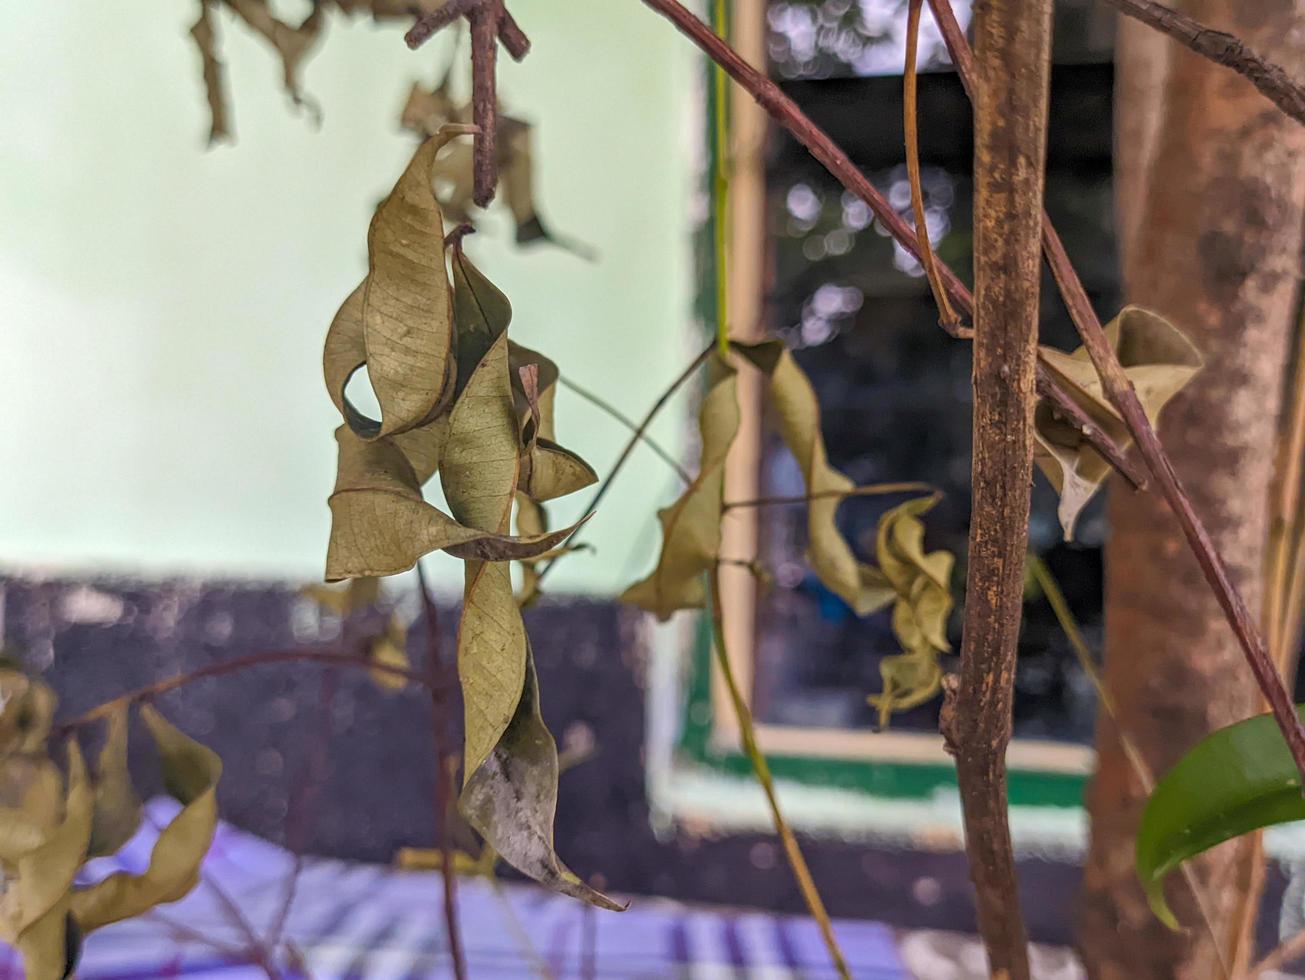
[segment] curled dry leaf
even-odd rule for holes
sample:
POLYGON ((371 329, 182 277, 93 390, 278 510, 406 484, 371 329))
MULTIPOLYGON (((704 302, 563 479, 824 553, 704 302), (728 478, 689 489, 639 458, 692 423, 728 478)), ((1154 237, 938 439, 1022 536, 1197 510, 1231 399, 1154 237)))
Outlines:
MULTIPOLYGON (((1191 381, 1202 367, 1202 356, 1182 331, 1157 314, 1136 306, 1126 306, 1106 328, 1106 335, 1135 388, 1150 421, 1154 426, 1165 404, 1191 381)), ((1111 472, 1111 467, 1090 445, 1076 426, 1059 416, 1049 403, 1040 400, 1035 411, 1035 461, 1060 495, 1059 517, 1067 540, 1071 540, 1079 514, 1111 472)), ((1130 432, 1104 393, 1100 379, 1084 347, 1070 354, 1046 347, 1041 349, 1043 361, 1067 393, 1108 437, 1125 450, 1131 443, 1130 432)))
POLYGON ((124 703, 110 714, 107 721, 105 739, 97 762, 93 822, 88 856, 101 856, 114 853, 126 843, 137 830, 141 821, 141 802, 133 786, 128 769, 128 706, 124 703))
POLYGON ((437 152, 451 139, 469 133, 468 127, 447 127, 420 146, 390 194, 377 209, 368 232, 369 273, 363 284, 362 321, 369 378, 383 414, 375 435, 382 436, 408 431, 431 421, 453 393, 452 328, 452 297, 445 263, 443 220, 431 186, 431 171, 437 152))
POLYGON ((836 512, 844 496, 855 490, 855 483, 830 465, 820 427, 820 406, 815 390, 788 350, 780 342, 772 341, 754 345, 734 344, 730 345, 763 373, 769 381, 769 395, 783 440, 799 464, 810 500, 808 506, 808 562, 823 584, 846 602, 858 616, 864 616, 892 602, 896 593, 879 569, 858 561, 836 524, 836 512))
MULTIPOLYGON (((557 787, 556 747, 540 716, 529 645, 507 565, 464 555, 466 585, 458 638, 458 665, 465 709, 465 783, 460 805, 469 822, 506 861, 550 888, 605 907, 616 907, 610 900, 584 885, 559 862, 553 849, 553 825, 557 787)), ((460 522, 492 536, 506 535, 521 473, 521 434, 510 372, 507 330, 512 312, 497 290, 484 290, 483 279, 463 256, 455 254, 455 276, 461 289, 472 291, 457 306, 459 369, 470 368, 450 416, 449 437, 442 456, 439 476, 451 509, 460 522), (482 351, 474 366, 466 351, 482 351)), ((558 544, 572 529, 546 536, 558 544)))
POLYGON ((157 746, 167 791, 184 807, 161 832, 152 849, 149 865, 141 875, 118 872, 91 886, 72 892, 70 908, 83 933, 141 914, 159 904, 177 901, 188 893, 198 881, 200 863, 210 846, 217 822, 216 786, 222 769, 218 755, 174 728, 153 707, 145 706, 140 713, 157 746))
POLYGON ((950 648, 945 632, 953 601, 950 585, 955 557, 947 551, 924 552, 924 525, 920 518, 937 503, 937 495, 908 501, 890 510, 880 519, 875 553, 882 573, 894 591, 892 627, 905 652, 884 658, 879 665, 883 683, 882 692, 867 699, 879 710, 880 726, 886 726, 893 712, 909 710, 935 697, 940 692, 943 673, 938 657, 950 648))
POLYGON ((652 612, 665 621, 677 610, 704 608, 707 596, 704 576, 717 562, 720 548, 725 461, 740 425, 736 372, 717 357, 710 362, 709 384, 698 415, 702 447, 698 474, 676 502, 658 513, 664 542, 656 566, 648 577, 625 589, 619 600, 652 612))
MULTIPOLYGON (((488 532, 456 521, 423 499, 416 474, 407 456, 390 440, 363 441, 346 425, 336 431, 339 453, 336 489, 329 500, 332 522, 326 569, 327 581, 397 574, 413 567, 419 558, 436 550, 446 550, 457 557, 496 561, 515 560, 541 554, 558 545, 575 527, 530 538, 520 538, 488 532)), ((447 469, 449 448, 459 451, 451 431, 445 457, 447 469)), ((463 474, 466 469, 455 461, 453 467, 463 474)))
POLYGON ((18 948, 29 980, 62 980, 73 973, 82 936, 105 924, 138 915, 156 905, 182 898, 195 883, 200 863, 209 845, 217 819, 214 786, 221 771, 217 756, 167 725, 150 707, 141 712, 160 749, 167 787, 185 806, 156 842, 148 869, 143 875, 117 874, 87 888, 74 887, 77 874, 89 856, 113 851, 131 836, 139 822, 139 803, 126 771, 128 720, 125 706, 111 715, 93 784, 75 740, 69 742, 66 781, 44 750, 54 698, 47 685, 14 669, 0 669, 0 689, 6 696, 0 715, 0 821, 0 939, 18 948), (30 735, 40 732, 41 743, 31 744, 30 735), (15 725, 11 710, 23 720, 15 725))

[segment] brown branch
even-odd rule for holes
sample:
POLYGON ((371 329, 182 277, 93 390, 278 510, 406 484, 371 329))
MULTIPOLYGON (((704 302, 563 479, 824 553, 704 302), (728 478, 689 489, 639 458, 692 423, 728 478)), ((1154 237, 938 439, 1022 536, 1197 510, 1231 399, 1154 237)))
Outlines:
MULTIPOLYGON (((743 87, 771 117, 797 140, 848 190, 867 204, 879 222, 910 255, 922 262, 922 254, 914 231, 849 158, 775 83, 751 65, 678 0, 642 0, 645 4, 668 20, 743 87)), ((967 315, 973 312, 973 296, 952 269, 936 258, 938 276, 958 308, 967 315)), ((1122 455, 1099 430, 1094 430, 1091 440, 1094 448, 1107 460, 1120 459, 1122 455)), ((970 339, 974 333, 967 327, 942 323, 950 335, 959 339, 970 339)), ((1048 385, 1059 386, 1040 363, 1037 371, 1048 385)))
POLYGON ((505 8, 504 0, 449 0, 441 8, 421 16, 404 37, 410 49, 417 49, 440 30, 464 16, 469 22, 472 69, 472 99, 473 121, 481 129, 475 140, 473 201, 484 209, 493 201, 498 181, 497 128, 498 99, 497 92, 497 47, 501 42, 514 60, 521 61, 531 49, 529 39, 505 8))
MULTIPOLYGON (((1244 655, 1286 741, 1299 771, 1305 779, 1305 729, 1245 602, 1231 580, 1225 564, 1209 536, 1107 338, 1088 297, 1047 214, 1042 215, 1043 250, 1075 326, 1102 381, 1104 392, 1121 416, 1134 439, 1145 462, 1174 513, 1197 560, 1243 650, 1244 655)), ((968 91, 973 92, 973 65, 963 33, 954 19, 948 0, 929 0, 938 24, 968 91)))
POLYGON ((446 739, 449 734, 452 713, 449 702, 450 688, 444 675, 449 669, 443 662, 438 627, 438 611, 428 585, 422 565, 417 562, 418 585, 421 595, 427 650, 426 666, 430 693, 432 738, 435 750, 434 795, 443 884, 443 912, 455 980, 465 980, 467 973, 457 910, 457 878, 454 867, 453 844, 453 817, 455 810, 457 764, 453 748, 446 739))
POLYGON ((1170 37, 1194 53, 1240 74, 1286 114, 1305 125, 1305 87, 1293 79, 1284 68, 1264 58, 1234 35, 1208 27, 1185 14, 1152 0, 1105 0, 1124 14, 1170 37))
POLYGON ((820 499, 886 495, 917 492, 940 495, 939 490, 930 484, 921 482, 900 482, 859 486, 845 491, 841 490, 823 491, 808 495, 762 498, 725 502, 722 506, 723 510, 802 504, 820 499))
POLYGON ((1148 485, 1147 473, 1120 450, 1116 444, 1109 438, 1075 400, 1067 395, 1064 390, 1050 383, 1046 373, 1039 373, 1037 380, 1037 392, 1047 400, 1061 419, 1075 428, 1134 489, 1146 489, 1148 485))
POLYGON ((950 683, 943 733, 956 762, 970 872, 975 885, 977 916, 992 976, 1030 980, 1026 933, 1021 915, 1007 800, 1006 752, 1012 733, 1012 704, 1023 597, 1032 468, 1040 273, 1040 215, 1044 181, 1051 56, 1052 0, 990 0, 976 10, 978 93, 975 117, 975 233, 974 444, 971 527, 960 679, 950 683))
POLYGON ((116 697, 53 729, 51 738, 62 738, 73 730, 102 720, 123 706, 153 699, 196 681, 280 663, 299 662, 313 663, 334 668, 340 667, 386 673, 424 687, 430 687, 430 679, 419 672, 378 662, 363 656, 347 655, 330 646, 262 652, 213 664, 190 672, 161 680, 116 697))

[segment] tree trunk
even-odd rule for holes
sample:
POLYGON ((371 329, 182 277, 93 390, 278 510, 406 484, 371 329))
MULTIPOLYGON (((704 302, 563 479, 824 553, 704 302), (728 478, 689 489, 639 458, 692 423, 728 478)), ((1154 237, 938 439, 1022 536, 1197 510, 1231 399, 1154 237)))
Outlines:
MULTIPOLYGON (((1160 433, 1213 539, 1254 611, 1261 605, 1268 504, 1284 369, 1300 274, 1305 193, 1305 132, 1233 73, 1174 47, 1166 71, 1155 73, 1145 58, 1122 57, 1117 67, 1120 98, 1158 100, 1158 105, 1125 104, 1119 111, 1120 205, 1137 211, 1120 217, 1128 298, 1161 313, 1188 332, 1206 358, 1205 370, 1162 416, 1160 433)), ((1106 682, 1114 695, 1123 725, 1158 775, 1209 731, 1263 710, 1240 650, 1171 513, 1160 496, 1114 491, 1110 505, 1112 536, 1107 549, 1106 682)), ((1145 798, 1107 718, 1097 725, 1098 767, 1088 795, 1091 830, 1080 930, 1082 952, 1092 978, 1219 978, 1221 960, 1231 968, 1248 954, 1249 909, 1258 878, 1259 844, 1253 836, 1218 847, 1194 865, 1214 935, 1207 928, 1190 890, 1176 874, 1169 895, 1187 933, 1171 933, 1151 915, 1133 871, 1135 834, 1145 798)), ((1189 0, 1183 11, 1218 28, 1232 31, 1281 64, 1300 64, 1305 48, 1305 17, 1297 0, 1189 0)))

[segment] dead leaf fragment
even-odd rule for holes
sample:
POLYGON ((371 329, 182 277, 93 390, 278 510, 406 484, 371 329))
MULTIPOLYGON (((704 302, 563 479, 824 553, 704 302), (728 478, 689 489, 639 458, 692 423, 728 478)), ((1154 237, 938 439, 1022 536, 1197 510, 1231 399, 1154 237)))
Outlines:
POLYGON ((167 790, 184 807, 161 832, 152 850, 148 867, 141 875, 118 872, 91 886, 72 892, 70 911, 86 934, 102 926, 140 915, 159 904, 178 901, 197 884, 200 865, 209 848, 217 823, 216 787, 223 766, 215 753, 177 730, 154 709, 146 705, 140 714, 157 745, 167 790))
POLYGON ((852 481, 829 464, 820 424, 820 404, 810 380, 781 342, 771 341, 754 345, 734 344, 730 346, 765 374, 769 383, 769 395, 783 440, 796 459, 803 474, 807 495, 813 498, 808 505, 808 563, 824 585, 845 601, 858 616, 865 616, 894 600, 894 591, 879 570, 858 560, 836 524, 836 512, 845 495, 856 489, 852 481))
POLYGON ((531 538, 520 538, 483 531, 458 522, 424 500, 409 458, 390 440, 363 441, 344 425, 335 432, 340 451, 336 489, 328 502, 333 516, 325 579, 331 581, 368 576, 394 575, 412 568, 420 557, 437 550, 446 550, 458 557, 497 561, 507 561, 542 554, 559 544, 575 527, 531 538))
POLYGON ((658 513, 663 541, 657 564, 649 576, 626 589, 619 600, 652 612, 665 621, 677 610, 704 608, 707 596, 704 577, 719 559, 725 461, 739 427, 740 417, 737 396, 737 374, 718 357, 711 362, 708 387, 698 414, 702 448, 698 474, 678 500, 658 513))
MULTIPOLYGON (((1133 384, 1150 422, 1155 425, 1163 407, 1195 377, 1203 363, 1199 352, 1183 332, 1158 315, 1138 306, 1126 306, 1106 328, 1106 336, 1133 384)), ((1035 410, 1035 461, 1060 495, 1059 517, 1067 540, 1072 540, 1076 519, 1110 473, 1112 467, 1093 449, 1076 426, 1061 417, 1049 403, 1040 399, 1035 410)), ((1043 362, 1068 394, 1100 429, 1125 451, 1132 443, 1130 432, 1104 393, 1100 378, 1084 347, 1068 354, 1045 346, 1040 351, 1043 362)))

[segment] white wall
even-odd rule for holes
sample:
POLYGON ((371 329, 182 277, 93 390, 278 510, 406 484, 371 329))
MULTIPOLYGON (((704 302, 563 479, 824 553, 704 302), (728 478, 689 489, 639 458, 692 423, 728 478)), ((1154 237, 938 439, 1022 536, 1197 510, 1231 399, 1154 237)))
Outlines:
MULTIPOLYGON (((365 270, 365 229, 372 210, 414 146, 395 120, 411 80, 436 75, 445 49, 409 53, 397 28, 337 22, 305 74, 306 87, 326 112, 320 132, 294 113, 278 87, 279 67, 260 41, 221 18, 238 143, 206 151, 207 115, 189 30, 194 4, 120 0, 113 3, 15 4, 0 35, 0 300, 0 568, 304 578, 319 576, 326 543, 337 418, 324 393, 319 365, 321 339, 335 308, 365 270)), ((538 122, 539 199, 546 219, 602 251, 596 267, 547 248, 515 251, 500 218, 469 242, 469 251, 514 300, 517 339, 547 349, 568 373, 638 416, 688 358, 696 58, 686 42, 635 0, 514 0, 513 8, 535 45, 523 66, 503 60, 502 92, 511 110, 538 122)), ((642 450, 589 532, 599 554, 570 559, 554 587, 608 592, 643 568, 657 539, 651 514, 673 494, 674 480, 663 464, 642 450)), ((561 437, 605 473, 625 438, 624 431, 565 392, 559 399, 561 437)), ((655 434, 674 451, 679 444, 683 408, 662 419, 655 434)))

